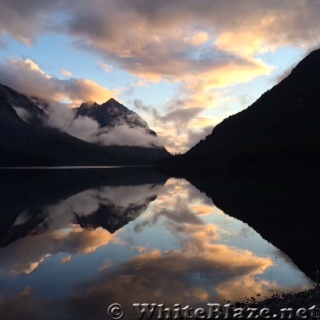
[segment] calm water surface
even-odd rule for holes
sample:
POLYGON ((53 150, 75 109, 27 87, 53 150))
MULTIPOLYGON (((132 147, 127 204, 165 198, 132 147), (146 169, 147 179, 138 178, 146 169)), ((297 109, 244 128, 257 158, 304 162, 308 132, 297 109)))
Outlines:
POLYGON ((313 283, 292 262, 286 255, 265 240, 248 225, 224 213, 206 196, 185 180, 164 177, 145 169, 134 169, 125 171, 118 169, 109 174, 105 169, 103 174, 77 173, 43 173, 33 181, 30 174, 21 181, 16 177, 2 187, 1 217, 4 222, 1 232, 0 265, 0 319, 108 319, 107 312, 108 306, 114 302, 121 303, 126 311, 124 319, 134 319, 132 303, 137 302, 163 303, 170 306, 178 302, 182 305, 203 306, 208 302, 236 301, 248 297, 263 298, 278 291, 288 291, 309 288, 313 283))

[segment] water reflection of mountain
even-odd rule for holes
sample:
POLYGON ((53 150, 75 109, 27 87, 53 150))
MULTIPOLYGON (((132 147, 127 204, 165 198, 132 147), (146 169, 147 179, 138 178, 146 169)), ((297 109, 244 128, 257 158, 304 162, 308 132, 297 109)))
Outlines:
POLYGON ((320 187, 316 179, 312 180, 300 177, 296 178, 277 179, 273 178, 254 178, 246 176, 230 176, 226 175, 222 177, 216 174, 210 177, 207 173, 186 173, 182 175, 201 191, 206 193, 212 200, 214 204, 226 213, 249 224, 253 228, 265 239, 284 252, 292 259, 295 265, 310 278, 315 280, 316 274, 316 262, 320 260, 320 236, 317 229, 320 224, 319 210, 320 206, 320 187))
MULTIPOLYGON (((136 203, 130 203, 125 207, 120 207, 110 202, 106 204, 100 204, 98 209, 94 212, 89 215, 83 215, 75 214, 77 223, 83 228, 88 229, 95 229, 101 227, 107 230, 112 234, 113 233, 130 222, 130 221, 134 220, 142 213, 146 210, 150 202, 156 200, 156 195, 152 195, 149 197, 147 197, 136 203)), ((151 190, 155 190, 154 187, 150 186, 151 190)), ((139 189, 139 185, 135 187, 139 189)))
MULTIPOLYGON (((225 214, 214 205, 211 200, 184 179, 170 179, 163 185, 153 179, 146 179, 144 184, 126 185, 117 184, 109 185, 104 181, 102 186, 81 190, 42 207, 43 218, 31 231, 38 234, 26 236, 0 249, 0 278, 3 299, 0 303, 0 319, 22 319, 26 315, 33 319, 108 319, 108 306, 115 301, 123 306, 125 313, 123 320, 137 319, 137 314, 131 305, 136 302, 148 302, 163 303, 172 309, 174 304, 189 305, 193 308, 205 307, 207 302, 237 301, 245 297, 269 295, 271 289, 275 292, 307 288, 310 282, 279 250, 263 239, 249 226, 225 214), (139 218, 113 234, 100 227, 97 216, 106 209, 105 219, 114 219, 112 212, 129 220, 134 218, 155 195, 157 200, 139 218), (85 230, 79 225, 79 216, 85 230)), ((13 223, 14 228, 28 223, 28 216, 23 211, 13 223)), ((139 176, 145 176, 139 168, 139 176)))
POLYGON ((118 169, 88 169, 66 170, 0 170, 0 211, 1 215, 0 236, 0 247, 5 246, 14 241, 29 234, 39 233, 49 228, 63 227, 64 222, 80 224, 82 228, 91 229, 102 227, 112 233, 140 215, 157 196, 158 189, 165 183, 166 178, 150 168, 124 168, 118 169))

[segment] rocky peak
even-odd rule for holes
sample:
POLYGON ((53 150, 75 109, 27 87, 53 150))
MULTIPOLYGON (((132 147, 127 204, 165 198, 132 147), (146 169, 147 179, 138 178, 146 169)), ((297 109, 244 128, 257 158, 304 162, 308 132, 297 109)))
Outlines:
POLYGON ((104 103, 100 105, 95 102, 87 102, 83 103, 80 107, 75 109, 76 113, 76 117, 83 116, 89 117, 98 122, 101 128, 110 128, 122 125, 126 125, 132 128, 139 127, 145 129, 147 134, 156 135, 156 133, 150 129, 147 123, 137 114, 120 103, 116 99, 111 98, 104 103))

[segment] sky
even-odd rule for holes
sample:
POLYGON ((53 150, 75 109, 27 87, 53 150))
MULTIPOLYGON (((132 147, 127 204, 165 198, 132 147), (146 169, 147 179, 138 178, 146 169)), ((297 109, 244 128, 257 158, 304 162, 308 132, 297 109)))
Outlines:
POLYGON ((320 2, 316 0, 112 0, 0 0, 0 83, 7 85, 22 93, 43 98, 68 108, 78 107, 83 101, 95 101, 101 104, 112 97, 140 115, 158 135, 166 149, 173 153, 183 153, 212 131, 213 127, 227 117, 246 108, 264 93, 275 85, 309 52, 320 45, 320 2))

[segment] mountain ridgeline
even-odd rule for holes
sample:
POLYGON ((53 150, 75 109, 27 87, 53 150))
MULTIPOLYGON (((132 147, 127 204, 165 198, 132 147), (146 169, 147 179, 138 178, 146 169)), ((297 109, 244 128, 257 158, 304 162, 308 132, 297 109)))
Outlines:
MULTIPOLYGON (((21 94, 6 86, 0 84, 0 166, 27 166, 84 165, 152 165, 155 161, 170 155, 163 146, 155 145, 146 146, 108 145, 103 145, 96 143, 89 143, 58 129, 48 125, 49 114, 45 108, 46 104, 41 100, 21 94)), ((92 108, 84 104, 77 110, 74 110, 76 118, 80 116, 86 116, 98 122, 100 126, 105 126, 106 132, 121 124, 132 128, 136 126, 144 128, 146 136, 157 136, 139 116, 111 98, 109 101, 100 106, 95 104, 92 108)))
POLYGON ((294 68, 289 76, 264 94, 254 103, 246 109, 225 119, 213 129, 212 133, 183 155, 173 157, 166 162, 167 166, 179 167, 194 165, 227 169, 237 167, 260 170, 262 168, 275 169, 309 167, 315 167, 319 163, 320 155, 320 49, 311 53, 294 68))
POLYGON ((113 128, 117 126, 126 125, 130 128, 140 128, 144 129, 146 134, 149 134, 153 136, 158 136, 155 132, 148 127, 148 125, 141 117, 118 102, 112 98, 106 102, 101 105, 94 102, 87 102, 83 103, 80 107, 75 109, 77 117, 82 116, 86 116, 98 122, 101 128, 113 128))

